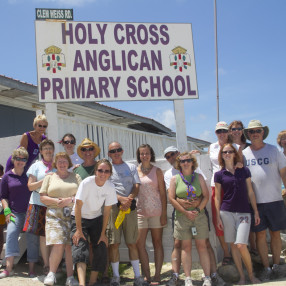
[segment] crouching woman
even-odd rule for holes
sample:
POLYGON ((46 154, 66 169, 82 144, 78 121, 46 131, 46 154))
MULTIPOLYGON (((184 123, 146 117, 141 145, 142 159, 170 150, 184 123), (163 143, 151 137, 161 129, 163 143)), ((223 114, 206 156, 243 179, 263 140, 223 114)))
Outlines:
POLYGON ((85 178, 80 185, 77 193, 75 206, 72 212, 72 231, 71 235, 72 239, 72 251, 73 263, 77 265, 78 276, 80 285, 85 285, 86 266, 89 261, 89 248, 88 237, 92 245, 93 255, 93 259, 91 267, 91 273, 89 283, 88 285, 93 285, 97 280, 98 272, 102 272, 105 270, 107 258, 107 248, 108 240, 105 233, 112 205, 117 204, 117 198, 114 185, 108 180, 112 172, 112 164, 106 159, 100 159, 95 166, 95 175, 85 178), (102 215, 102 208, 104 205, 103 211, 102 215))

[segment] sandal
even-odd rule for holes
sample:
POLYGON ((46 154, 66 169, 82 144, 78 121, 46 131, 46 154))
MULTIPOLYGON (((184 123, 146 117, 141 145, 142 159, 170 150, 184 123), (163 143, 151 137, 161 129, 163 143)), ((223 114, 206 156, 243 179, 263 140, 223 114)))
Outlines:
POLYGON ((224 257, 222 263, 223 266, 227 265, 231 265, 232 263, 232 258, 230 257, 224 257))

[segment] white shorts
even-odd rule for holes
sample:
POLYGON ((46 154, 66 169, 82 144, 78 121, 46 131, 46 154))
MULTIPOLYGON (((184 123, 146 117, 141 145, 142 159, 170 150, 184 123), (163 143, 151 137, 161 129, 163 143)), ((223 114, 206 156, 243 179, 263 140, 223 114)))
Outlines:
POLYGON ((160 216, 146 217, 142 216, 137 213, 138 225, 138 229, 158 228, 162 228, 162 226, 160 222, 160 216))
POLYGON ((248 244, 249 235, 251 223, 251 217, 250 213, 237 213, 225 211, 220 210, 220 214, 224 227, 224 236, 225 242, 229 243, 240 244, 248 244))

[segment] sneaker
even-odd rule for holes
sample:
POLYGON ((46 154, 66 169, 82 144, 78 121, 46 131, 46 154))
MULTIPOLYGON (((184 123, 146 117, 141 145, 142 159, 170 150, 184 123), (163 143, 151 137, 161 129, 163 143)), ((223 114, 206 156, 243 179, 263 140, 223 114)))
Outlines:
POLYGON ((9 272, 6 270, 4 270, 0 275, 0 279, 5 278, 11 276, 15 275, 14 274, 14 271, 13 270, 9 272))
POLYGON ((265 269, 261 272, 260 277, 260 279, 262 282, 267 281, 269 281, 271 277, 272 271, 270 268, 263 268, 265 269))
POLYGON ((66 284, 64 285, 69 286, 77 286, 79 285, 79 281, 78 283, 77 279, 74 278, 74 276, 69 276, 71 277, 67 277, 66 282, 66 284))
POLYGON ((211 276, 210 278, 210 276, 206 276, 204 277, 204 281, 202 285, 203 286, 212 286, 211 276))
POLYGON ((218 273, 214 273, 211 275, 212 285, 215 286, 225 286, 226 284, 224 280, 222 279, 218 273))
POLYGON ((275 264, 273 264, 272 270, 272 274, 274 277, 275 278, 279 278, 284 276, 285 274, 285 269, 281 269, 283 268, 279 265, 275 264))
POLYGON ((149 286, 149 283, 145 280, 144 279, 142 276, 140 276, 134 279, 134 281, 133 286, 149 286))
POLYGON ((171 278, 167 283, 166 285, 169 286, 176 286, 177 285, 179 281, 179 277, 177 276, 173 273, 171 278))
POLYGON ((192 281, 190 277, 187 277, 185 280, 185 286, 193 286, 192 281))
POLYGON ((114 277, 111 279, 110 286, 119 286, 120 284, 120 277, 114 277))
POLYGON ((51 272, 50 271, 46 277, 45 277, 44 281, 44 285, 54 285, 56 282, 56 278, 55 273, 51 272))

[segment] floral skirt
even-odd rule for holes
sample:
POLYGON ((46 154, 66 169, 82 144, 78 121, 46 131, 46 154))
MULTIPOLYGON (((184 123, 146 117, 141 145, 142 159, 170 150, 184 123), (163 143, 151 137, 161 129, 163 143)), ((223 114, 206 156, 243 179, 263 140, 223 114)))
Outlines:
POLYGON ((34 204, 29 204, 26 214, 23 230, 23 231, 34 234, 40 236, 45 236, 45 224, 46 208, 47 207, 34 204))

